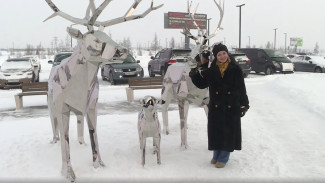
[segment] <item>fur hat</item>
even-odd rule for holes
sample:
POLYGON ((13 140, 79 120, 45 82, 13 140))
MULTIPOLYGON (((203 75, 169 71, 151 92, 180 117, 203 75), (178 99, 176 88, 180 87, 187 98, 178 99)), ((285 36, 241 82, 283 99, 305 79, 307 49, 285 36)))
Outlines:
POLYGON ((201 56, 207 59, 208 60, 209 60, 210 54, 211 52, 207 50, 204 50, 201 54, 201 56))
POLYGON ((219 53, 217 52, 224 51, 228 53, 228 50, 226 46, 221 43, 214 45, 212 51, 214 56, 215 56, 219 53))

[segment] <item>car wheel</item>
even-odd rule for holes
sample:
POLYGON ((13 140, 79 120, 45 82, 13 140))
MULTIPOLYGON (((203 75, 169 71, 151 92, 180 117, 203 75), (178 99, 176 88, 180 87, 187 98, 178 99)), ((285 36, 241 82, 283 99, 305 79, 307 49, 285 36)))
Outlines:
POLYGON ((115 85, 116 84, 113 78, 113 74, 114 73, 110 72, 109 80, 111 85, 115 85))
POLYGON ((152 70, 150 66, 148 69, 149 75, 151 77, 155 77, 155 75, 152 70))
POLYGON ((265 70, 265 75, 272 75, 274 72, 273 68, 271 67, 267 67, 265 70))
POLYGON ((164 77, 166 72, 164 67, 162 67, 161 70, 161 76, 164 77))
POLYGON ((314 71, 316 73, 322 73, 322 71, 320 67, 316 67, 314 71))

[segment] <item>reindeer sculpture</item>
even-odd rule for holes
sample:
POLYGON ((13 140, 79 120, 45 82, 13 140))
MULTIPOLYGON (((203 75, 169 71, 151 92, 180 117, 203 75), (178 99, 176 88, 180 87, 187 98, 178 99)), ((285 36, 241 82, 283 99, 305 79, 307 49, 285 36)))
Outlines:
POLYGON ((197 8, 191 13, 190 11, 192 3, 188 3, 188 12, 194 24, 197 28, 198 32, 198 36, 193 36, 190 32, 188 28, 184 28, 182 34, 195 41, 196 47, 192 50, 187 62, 185 63, 176 63, 169 66, 163 80, 163 86, 161 99, 165 102, 162 103, 163 131, 164 133, 169 134, 168 121, 168 107, 172 99, 176 99, 178 103, 180 119, 181 137, 181 146, 187 149, 187 120, 189 105, 190 103, 194 103, 198 105, 203 106, 207 116, 208 110, 207 103, 208 105, 209 101, 207 89, 199 89, 193 84, 191 79, 189 76, 190 69, 197 66, 197 58, 199 58, 201 52, 205 50, 209 50, 209 48, 206 44, 208 40, 215 36, 221 28, 221 23, 223 18, 224 10, 224 3, 218 3, 214 0, 213 0, 220 12, 220 18, 218 26, 213 34, 209 35, 205 32, 199 28, 194 18, 197 8))
POLYGON ((86 117, 88 125, 91 145, 93 158, 93 167, 97 168, 105 166, 101 159, 99 151, 97 136, 97 106, 99 87, 97 75, 100 64, 105 63, 112 63, 127 57, 127 50, 121 47, 102 31, 105 27, 128 21, 143 18, 152 11, 161 7, 162 5, 154 7, 152 1, 150 8, 140 15, 132 15, 135 9, 142 0, 135 0, 133 4, 129 9, 124 16, 103 22, 95 21, 103 10, 112 0, 106 0, 99 6, 95 8, 94 0, 90 0, 85 18, 81 19, 73 17, 59 10, 51 0, 45 0, 55 13, 46 20, 58 15, 76 24, 85 25, 88 29, 88 33, 82 34, 79 30, 69 27, 66 29, 70 35, 78 40, 78 45, 74 48, 74 52, 70 58, 61 63, 57 69, 53 70, 48 81, 49 85, 48 94, 48 102, 50 115, 52 120, 56 120, 59 128, 61 145, 62 159, 62 174, 73 182, 76 178, 70 160, 69 133, 69 119, 71 111, 86 117), (94 30, 94 26, 99 27, 99 30, 94 30), (113 60, 113 56, 118 59, 113 60), (89 15, 91 10, 92 16, 89 15))

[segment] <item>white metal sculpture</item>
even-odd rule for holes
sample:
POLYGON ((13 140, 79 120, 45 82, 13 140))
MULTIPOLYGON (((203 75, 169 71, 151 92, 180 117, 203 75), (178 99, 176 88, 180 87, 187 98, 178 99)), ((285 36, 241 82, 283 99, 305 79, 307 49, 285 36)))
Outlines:
POLYGON ((204 50, 209 50, 209 48, 206 44, 208 40, 215 36, 221 28, 221 23, 223 18, 224 10, 224 1, 218 3, 214 0, 213 1, 217 6, 220 12, 220 18, 218 26, 213 34, 209 35, 205 31, 201 30, 195 21, 194 16, 196 12, 197 8, 191 13, 190 11, 192 2, 190 4, 188 1, 188 11, 191 18, 198 31, 198 36, 193 36, 187 28, 183 29, 182 34, 195 41, 196 47, 191 51, 191 55, 186 63, 176 63, 169 66, 163 80, 163 86, 161 98, 164 102, 162 104, 163 128, 163 133, 169 134, 168 121, 168 107, 172 99, 176 99, 178 103, 180 119, 181 137, 181 146, 187 149, 187 120, 189 105, 190 103, 194 103, 198 105, 203 106, 207 116, 208 112, 207 104, 209 103, 208 93, 208 89, 200 89, 195 86, 192 82, 191 78, 189 77, 189 73, 192 68, 197 66, 197 59, 204 50))
POLYGON ((140 144, 140 148, 142 153, 141 160, 143 167, 145 163, 145 154, 146 142, 146 138, 151 137, 153 137, 153 144, 155 148, 154 153, 158 154, 157 155, 157 164, 161 164, 160 152, 161 130, 160 124, 158 119, 157 108, 157 104, 160 103, 157 99, 151 96, 146 96, 144 97, 145 98, 140 100, 140 104, 143 106, 141 111, 139 112, 138 117, 138 131, 140 144))
POLYGON ((45 0, 54 12, 48 19, 58 15, 76 24, 84 25, 88 28, 88 32, 83 34, 78 30, 67 26, 67 30, 70 35, 78 40, 78 44, 74 49, 74 51, 70 58, 64 61, 55 69, 51 73, 48 81, 49 85, 48 96, 48 102, 51 119, 56 120, 59 128, 61 144, 62 160, 62 174, 72 181, 75 181, 76 177, 72 168, 70 158, 69 135, 69 122, 70 112, 72 111, 78 114, 86 116, 88 125, 93 158, 93 166, 96 168, 105 166, 101 159, 98 146, 97 135, 97 106, 99 87, 97 75, 100 64, 107 62, 113 63, 118 61, 112 60, 113 56, 122 60, 127 57, 127 50, 121 47, 110 38, 107 34, 103 32, 104 27, 110 26, 120 23, 145 17, 150 12, 161 7, 162 5, 154 7, 152 2, 150 8, 140 15, 132 15, 135 9, 142 0, 135 0, 133 4, 129 9, 124 16, 103 22, 96 21, 96 20, 105 7, 112 1, 106 0, 99 6, 95 8, 94 0, 90 0, 85 18, 81 19, 73 17, 59 10, 51 0, 45 0), (94 26, 99 27, 99 30, 94 30, 94 26), (91 10, 92 16, 89 15, 91 10))

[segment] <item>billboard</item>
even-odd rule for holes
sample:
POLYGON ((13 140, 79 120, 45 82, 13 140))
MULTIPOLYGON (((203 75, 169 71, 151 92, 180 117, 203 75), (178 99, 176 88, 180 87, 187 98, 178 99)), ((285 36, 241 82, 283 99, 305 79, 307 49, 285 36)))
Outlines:
MULTIPOLYGON (((167 29, 182 29, 187 27, 189 29, 196 29, 196 28, 191 18, 188 13, 174 12, 169 12, 164 14, 164 28, 167 29)), ((199 27, 201 28, 199 29, 207 29, 207 15, 205 14, 195 14, 194 19, 199 27)))
POLYGON ((303 39, 301 38, 290 38, 290 46, 298 46, 296 47, 301 46, 303 45, 303 39))

